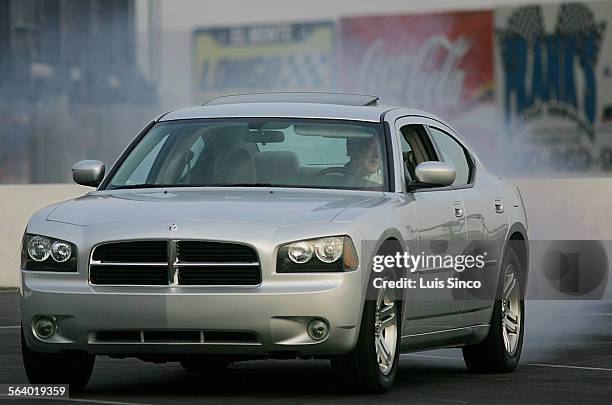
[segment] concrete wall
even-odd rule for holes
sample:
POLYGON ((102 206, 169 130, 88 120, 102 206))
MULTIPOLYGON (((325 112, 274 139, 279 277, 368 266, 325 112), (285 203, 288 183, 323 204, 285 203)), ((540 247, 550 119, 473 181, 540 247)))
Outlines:
POLYGON ((605 241, 612 240, 612 178, 562 178, 512 179, 515 183, 519 185, 527 210, 529 225, 529 235, 532 240, 600 240, 605 241))
MULTIPOLYGON (((546 240, 570 240, 585 239, 612 240, 612 179, 606 178, 583 179, 517 179, 513 180, 520 186, 528 213, 530 239, 546 240)), ((22 235, 29 217, 38 209, 58 201, 76 197, 93 189, 74 185, 19 185, 17 186, 0 186, 0 257, 4 258, 0 263, 0 287, 19 286, 20 244, 22 235)))
POLYGON ((0 255, 3 259, 0 263, 0 287, 14 287, 19 285, 20 249, 21 240, 27 222, 32 214, 39 209, 57 202, 82 195, 94 189, 68 184, 55 184, 53 185, 0 185, 0 255))

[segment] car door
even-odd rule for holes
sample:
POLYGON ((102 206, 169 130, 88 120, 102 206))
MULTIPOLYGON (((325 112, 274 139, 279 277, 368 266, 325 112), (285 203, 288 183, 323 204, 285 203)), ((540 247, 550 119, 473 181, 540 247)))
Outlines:
MULTIPOLYGON (((405 333, 409 335, 427 333, 459 327, 461 323, 462 299, 454 288, 448 288, 447 280, 455 276, 453 268, 444 267, 442 261, 437 260, 462 254, 466 247, 467 243, 464 209, 461 192, 450 187, 437 187, 435 188, 421 188, 409 192, 413 195, 416 214, 417 238, 414 251, 408 253, 414 256, 421 256, 425 262, 415 271, 408 274, 409 278, 415 280, 416 287, 408 292, 411 296, 405 312, 405 333)), ((427 120, 419 117, 400 118, 396 123, 396 132, 400 139, 404 166, 404 179, 408 183, 414 180, 414 167, 424 161, 433 161, 440 160, 439 153, 430 138, 426 128, 427 120)))
POLYGON ((451 161, 457 169, 457 175, 455 187, 461 192, 464 204, 468 243, 465 254, 475 256, 483 255, 485 267, 481 269, 477 268, 466 270, 458 275, 461 280, 482 282, 482 288, 468 288, 461 290, 464 294, 463 316, 462 323, 466 325, 477 325, 488 321, 490 310, 497 285, 497 270, 498 261, 502 251, 505 234, 507 230, 507 216, 498 183, 494 177, 486 175, 478 176, 476 164, 476 160, 462 142, 453 134, 452 130, 440 124, 432 124, 429 129, 432 139, 440 150, 445 151, 447 159, 451 161))

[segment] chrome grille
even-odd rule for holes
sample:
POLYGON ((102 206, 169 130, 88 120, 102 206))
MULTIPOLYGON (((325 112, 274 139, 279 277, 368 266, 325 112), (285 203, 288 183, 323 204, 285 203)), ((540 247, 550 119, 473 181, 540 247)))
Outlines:
POLYGON ((92 257, 93 261, 105 262, 150 263, 167 263, 167 241, 161 240, 153 241, 136 241, 116 242, 104 244, 97 247, 94 251, 92 257))
POLYGON ((103 264, 100 265, 92 263, 90 274, 90 280, 92 284, 111 285, 121 284, 124 285, 168 285, 168 265, 156 266, 139 266, 134 264, 128 263, 118 265, 116 264, 111 265, 103 264))
POLYGON ((178 273, 179 284, 184 285, 256 285, 260 283, 260 272, 258 263, 240 264, 229 263, 229 265, 220 266, 217 264, 203 266, 198 264, 194 265, 188 265, 182 264, 178 273))
POLYGON ((215 263, 222 262, 241 262, 248 263, 257 262, 257 257, 254 250, 248 246, 228 243, 199 241, 178 241, 177 246, 177 259, 182 262, 211 262, 215 263))
POLYGON ((142 285, 161 286, 182 285, 219 286, 251 286, 261 284, 261 271, 255 250, 247 245, 223 242, 199 241, 156 240, 154 241, 131 241, 106 243, 95 247, 91 255, 90 268, 90 283, 97 285, 142 285))

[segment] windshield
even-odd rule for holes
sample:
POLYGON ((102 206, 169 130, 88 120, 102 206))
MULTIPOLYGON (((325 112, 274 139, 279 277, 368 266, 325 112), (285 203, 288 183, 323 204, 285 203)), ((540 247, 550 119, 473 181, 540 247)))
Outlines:
POLYGON ((105 189, 161 187, 206 187, 233 186, 254 187, 263 186, 354 189, 359 190, 384 190, 386 179, 383 130, 381 124, 352 121, 301 119, 221 119, 184 120, 158 123, 137 143, 113 174, 105 189))

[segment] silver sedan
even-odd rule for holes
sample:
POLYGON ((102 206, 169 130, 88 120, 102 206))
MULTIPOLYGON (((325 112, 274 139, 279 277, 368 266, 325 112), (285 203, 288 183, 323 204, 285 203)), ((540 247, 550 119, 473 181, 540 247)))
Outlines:
POLYGON ((377 393, 389 390, 394 380, 400 353, 439 347, 461 347, 469 370, 480 372, 509 372, 517 366, 521 351, 525 317, 523 301, 528 260, 526 216, 518 187, 489 174, 458 133, 443 121, 427 112, 379 105, 376 97, 338 94, 282 93, 220 97, 200 106, 166 113, 151 122, 130 144, 107 174, 101 161, 81 161, 72 168, 75 182, 97 189, 81 197, 47 207, 34 214, 27 226, 22 245, 22 352, 28 379, 33 383, 69 383, 73 390, 83 389, 90 378, 96 355, 135 357, 154 362, 178 361, 188 370, 219 370, 234 362, 258 358, 328 358, 341 384, 354 392, 377 393))

